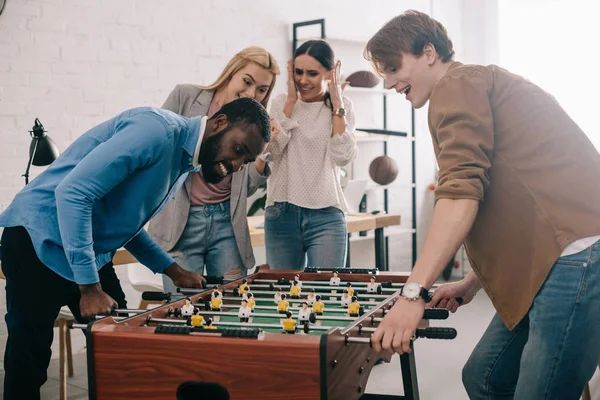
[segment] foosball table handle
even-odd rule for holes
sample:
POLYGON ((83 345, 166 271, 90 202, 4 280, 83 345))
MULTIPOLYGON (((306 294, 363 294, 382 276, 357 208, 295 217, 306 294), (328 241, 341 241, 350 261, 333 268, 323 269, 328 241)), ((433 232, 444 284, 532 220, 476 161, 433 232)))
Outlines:
POLYGON ((213 285, 222 285, 224 282, 224 277, 222 276, 205 276, 206 281, 206 285, 212 284, 213 285))
POLYGON ((448 340, 456 338, 457 334, 457 330, 453 328, 443 327, 429 327, 431 328, 417 329, 415 333, 415 337, 420 338, 439 339, 443 339, 448 340))
POLYGON ((449 311, 445 309, 427 308, 426 308, 424 312, 423 319, 428 320, 444 320, 448 318, 449 316, 449 311))
POLYGON ((170 301, 171 297, 171 293, 170 292, 166 293, 154 291, 146 291, 142 293, 142 299, 146 301, 170 301))
MULTIPOLYGON (((439 339, 450 340, 456 338, 457 334, 456 329, 452 328, 442 327, 435 327, 431 328, 420 328, 416 330, 413 340, 417 338, 439 339)), ((346 335, 345 339, 345 343, 347 346, 353 343, 360 344, 368 344, 372 346, 371 337, 357 337, 346 335)))

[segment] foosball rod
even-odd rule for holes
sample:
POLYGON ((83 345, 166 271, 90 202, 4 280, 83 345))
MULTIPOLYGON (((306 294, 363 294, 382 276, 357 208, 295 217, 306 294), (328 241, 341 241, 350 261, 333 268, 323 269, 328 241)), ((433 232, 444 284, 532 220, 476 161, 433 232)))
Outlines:
MULTIPOLYGON (((264 306, 256 305, 253 309, 262 310, 277 311, 277 306, 264 306)), ((347 308, 327 308, 327 312, 338 313, 348 313, 347 308)), ((240 306, 238 304, 223 303, 222 307, 232 308, 240 306)), ((289 307, 288 310, 291 311, 298 311, 302 308, 295 307, 289 307)), ((203 306, 197 302, 194 306, 198 307, 203 306)), ((364 306, 366 306, 370 303, 364 303, 364 306)), ((339 304, 339 301, 334 303, 339 304)), ((363 306, 363 304, 360 305, 363 306)))
MULTIPOLYGON (((353 321, 358 317, 350 317, 328 316, 327 315, 317 316, 312 313, 310 314, 313 315, 311 322, 320 321, 353 321)), ((206 311, 202 310, 198 312, 203 316, 216 316, 239 317, 238 312, 216 311, 206 311)), ((283 319, 287 318, 285 314, 252 313, 247 318, 264 318, 283 319)), ((181 321, 181 323, 187 323, 187 320, 170 320, 173 321, 181 321)), ((292 316, 298 319, 297 315, 292 314, 292 316)))
MULTIPOLYGON (((323 300, 324 297, 333 297, 337 298, 342 296, 333 296, 323 295, 321 301, 326 305, 341 305, 340 300, 323 300)), ((307 301, 306 297, 300 298, 292 298, 286 296, 286 300, 290 303, 302 303, 307 301)), ((255 303, 262 302, 269 302, 273 304, 275 300, 271 297, 269 298, 263 297, 254 297, 255 303)), ((242 298, 238 297, 224 296, 223 301, 227 300, 230 301, 240 301, 241 303, 242 298)), ((362 297, 359 297, 359 300, 363 302, 372 306, 376 305, 379 303, 364 301, 362 297), (376 304, 369 304, 374 303, 376 304)))
MULTIPOLYGON (((383 300, 389 297, 389 295, 375 294, 355 293, 355 295, 358 294, 360 298, 372 298, 378 300, 383 300)), ((341 298, 343 294, 340 288, 337 293, 328 293, 330 292, 318 293, 323 297, 330 297, 341 298)), ((252 295, 269 295, 273 296, 275 292, 273 291, 257 291, 251 290, 252 295)), ((290 299, 295 300, 290 297, 285 293, 282 294, 286 294, 286 300, 290 299)), ((396 292, 400 291, 392 291, 392 293, 396 292)), ((302 293, 306 294, 307 292, 302 293)), ((301 299, 294 299, 297 300, 301 299)))
MULTIPOLYGON (((255 323, 238 322, 218 321, 213 320, 212 324, 216 326, 225 326, 244 327, 267 328, 276 328, 283 329, 282 324, 255 323)), ((149 318, 146 323, 167 324, 186 324, 186 321, 182 320, 176 320, 165 318, 149 318)), ((311 325, 309 330, 315 330, 328 331, 332 329, 337 328, 332 326, 325 326, 311 325)))
MULTIPOLYGON (((306 285, 323 286, 341 287, 341 288, 345 287, 346 282, 350 282, 354 286, 365 286, 370 282, 346 281, 341 281, 339 285, 331 285, 330 280, 309 281, 303 280, 301 282, 302 286, 306 285)), ((263 279, 258 278, 258 279, 249 280, 248 283, 250 286, 258 284, 265 284, 269 285, 272 284, 276 286, 280 285, 283 286, 290 286, 294 279, 290 280, 284 279, 285 280, 263 279)), ((401 284, 396 284, 392 283, 392 285, 403 285, 401 284)), ((378 282, 376 283, 380 284, 383 282, 378 282)))
MULTIPOLYGON (((362 289, 367 286, 370 282, 345 281, 341 281, 339 285, 331 285, 329 281, 301 281, 301 288, 305 289, 305 285, 310 288, 312 286, 323 288, 324 287, 344 290, 345 284, 349 282, 355 287, 362 289)), ((277 280, 261 279, 255 279, 247 283, 251 286, 256 286, 264 284, 279 286, 290 286, 292 281, 293 280, 286 280, 283 282, 277 280)), ((390 281, 384 281, 382 282, 375 282, 384 289, 402 289, 405 283, 394 283, 390 281)), ((440 284, 432 284, 430 291, 440 286, 440 284)))
MULTIPOLYGON (((330 293, 341 293, 348 287, 344 286, 320 286, 302 285, 301 289, 305 293, 309 292, 314 289, 315 293, 321 294, 330 293)), ((354 293, 358 293, 362 295, 366 295, 388 293, 393 293, 402 288, 385 288, 378 286, 375 292, 368 292, 362 287, 353 287, 354 293)), ((278 290, 285 291, 278 286, 267 285, 257 284, 259 285, 252 284, 248 286, 253 294, 259 290, 268 291, 272 293, 278 290)), ((287 291, 287 285, 284 289, 287 291)))
MULTIPOLYGON (((457 330, 453 328, 441 327, 431 327, 429 328, 418 328, 413 336, 413 340, 417 338, 442 339, 446 340, 450 340, 456 338, 457 334, 457 330)), ((371 337, 357 337, 346 335, 346 344, 356 343, 357 344, 367 344, 372 346, 372 341, 371 337)), ((363 328, 363 332, 367 332, 367 328, 363 328)))
MULTIPOLYGON (((432 320, 440 320, 447 319, 449 315, 448 310, 442 309, 425 309, 424 312, 423 319, 432 320)), ((311 312, 311 315, 316 315, 311 320, 311 322, 318 321, 355 321, 359 316, 346 316, 342 317, 338 316, 322 315, 317 315, 311 312)), ((202 315, 225 316, 238 316, 238 313, 234 311, 223 311, 201 310, 198 312, 202 315)), ((285 318, 285 314, 252 313, 249 317, 264 318, 278 318, 280 319, 285 318)), ((376 317, 373 315, 369 320, 373 323, 378 323, 382 321, 384 317, 376 317)), ((384 308, 382 315, 384 316, 388 313, 384 308)), ((291 313, 293 310, 288 309, 291 313)), ((346 309, 345 313, 348 313, 346 309)))

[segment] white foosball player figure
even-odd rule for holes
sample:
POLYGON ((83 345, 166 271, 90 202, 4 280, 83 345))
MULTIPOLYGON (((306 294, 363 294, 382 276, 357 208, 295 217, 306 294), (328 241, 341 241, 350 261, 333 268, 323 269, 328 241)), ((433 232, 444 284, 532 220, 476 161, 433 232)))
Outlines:
POLYGON ((218 292, 218 296, 222 296, 222 293, 219 291, 217 286, 214 286, 213 290, 215 291, 211 292, 211 300, 214 299, 214 298, 218 292))
POLYGON ((308 302, 303 302, 302 304, 302 308, 299 310, 298 315, 298 320, 302 323, 308 322, 311 313, 311 309, 308 308, 308 302))
POLYGON ((274 296, 274 300, 275 304, 277 304, 281 301, 282 297, 282 294, 281 289, 278 288, 275 295, 274 296))
POLYGON ((248 301, 246 300, 242 300, 241 305, 238 312, 238 317, 240 318, 240 322, 249 322, 249 319, 252 313, 252 309, 248 306, 248 301))
POLYGON ((334 277, 330 278, 330 285, 335 286, 339 286, 341 282, 340 278, 338 276, 338 272, 336 271, 333 272, 333 276, 334 277))
POLYGON ((366 288, 367 293, 377 293, 377 288, 379 284, 375 282, 375 276, 371 276, 370 281, 371 282, 367 284, 367 290, 366 288))
POLYGON ((313 287, 308 294, 306 300, 309 306, 313 306, 312 305, 316 300, 316 295, 315 290, 313 287))
POLYGON ((302 282, 300 280, 300 275, 298 274, 296 274, 294 278, 294 281, 297 282, 297 286, 301 288, 302 288, 302 282))
POLYGON ((191 297, 190 299, 189 297, 185 299, 185 304, 181 309, 181 316, 186 317, 191 317, 194 313, 194 307, 191 303, 191 297))
POLYGON ((352 300, 352 296, 350 296, 347 289, 344 289, 343 294, 341 298, 341 304, 343 307, 347 307, 351 302, 352 300))

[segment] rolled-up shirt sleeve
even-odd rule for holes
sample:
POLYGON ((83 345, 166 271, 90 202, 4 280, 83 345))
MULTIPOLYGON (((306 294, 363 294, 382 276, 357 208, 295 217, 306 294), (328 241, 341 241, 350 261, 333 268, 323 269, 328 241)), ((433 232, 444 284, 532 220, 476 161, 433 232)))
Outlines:
POLYGON ((329 155, 336 166, 342 167, 355 160, 358 154, 357 140, 354 133, 355 131, 355 114, 352 103, 348 98, 344 97, 343 100, 346 111, 346 130, 342 135, 335 134, 331 137, 328 148, 329 155))
POLYGON ((443 198, 454 199, 470 199, 483 200, 485 191, 490 183, 490 172, 494 143, 493 117, 490 104, 488 91, 491 86, 483 72, 476 72, 471 74, 458 77, 446 76, 437 85, 430 100, 429 119, 439 170, 438 186, 435 192, 436 201, 443 198))
MULTIPOLYGON (((162 120, 147 113, 139 113, 124 118, 114 128, 117 132, 108 140, 98 145, 76 165, 55 189, 57 217, 63 247, 77 284, 93 284, 99 282, 93 245, 92 222, 92 211, 96 202, 107 194, 137 169, 151 165, 163 155, 169 127, 162 120), (139 138, 143 132, 143 141, 139 138)), ((157 250, 155 256, 164 263, 165 256, 157 250)), ((162 265, 154 264, 155 269, 160 269, 162 265)))

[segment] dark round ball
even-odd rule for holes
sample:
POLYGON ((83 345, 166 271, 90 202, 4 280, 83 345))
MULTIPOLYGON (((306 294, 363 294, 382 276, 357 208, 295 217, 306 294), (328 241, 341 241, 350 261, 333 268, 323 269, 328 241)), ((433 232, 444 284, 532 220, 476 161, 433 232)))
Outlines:
POLYGON ((372 180, 381 185, 387 185, 394 181, 398 174, 398 167, 395 161, 391 158, 387 156, 381 156, 374 159, 371 163, 369 169, 369 174, 372 180))
POLYGON ((373 88, 378 85, 380 81, 379 77, 370 71, 357 71, 347 77, 345 81, 348 81, 350 86, 355 87, 373 88))

